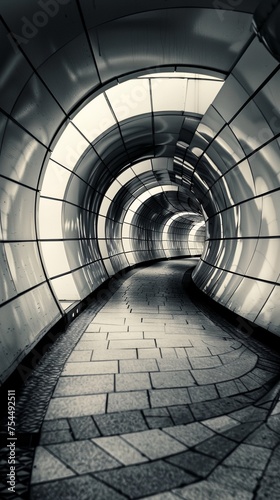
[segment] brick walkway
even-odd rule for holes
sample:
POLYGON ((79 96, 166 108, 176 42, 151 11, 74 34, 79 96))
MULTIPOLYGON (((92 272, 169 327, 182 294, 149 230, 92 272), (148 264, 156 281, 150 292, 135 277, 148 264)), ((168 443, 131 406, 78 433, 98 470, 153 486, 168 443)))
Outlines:
POLYGON ((191 299, 182 287, 182 280, 187 267, 195 263, 191 260, 179 260, 159 263, 136 271, 125 279, 107 303, 86 326, 65 364, 48 405, 41 431, 39 444, 36 448, 32 474, 31 499, 108 500, 149 498, 155 500, 174 500, 180 498, 191 500, 213 500, 279 498, 280 440, 280 404, 278 400, 279 356, 246 336, 234 331, 233 327, 218 319, 215 313, 209 317, 191 299))

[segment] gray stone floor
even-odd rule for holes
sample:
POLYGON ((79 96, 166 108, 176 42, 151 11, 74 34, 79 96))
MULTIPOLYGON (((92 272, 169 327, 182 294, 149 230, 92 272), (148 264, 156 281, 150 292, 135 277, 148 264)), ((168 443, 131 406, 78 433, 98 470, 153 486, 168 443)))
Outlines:
POLYGON ((72 326, 67 344, 67 332, 46 357, 52 358, 49 371, 58 359, 57 369, 51 378, 41 367, 41 378, 32 381, 37 394, 41 391, 47 393, 39 411, 40 416, 34 422, 34 411, 24 414, 24 430, 40 436, 34 455, 29 496, 32 500, 47 499, 110 500, 129 499, 174 500, 180 498, 189 500, 280 499, 280 413, 279 390, 280 359, 278 354, 249 335, 240 331, 213 313, 206 313, 183 288, 182 280, 187 268, 194 265, 194 261, 186 259, 157 263, 149 267, 135 270, 119 281, 116 290, 102 308, 89 308, 79 319, 80 330, 72 326), (62 350, 65 359, 59 357, 62 350))

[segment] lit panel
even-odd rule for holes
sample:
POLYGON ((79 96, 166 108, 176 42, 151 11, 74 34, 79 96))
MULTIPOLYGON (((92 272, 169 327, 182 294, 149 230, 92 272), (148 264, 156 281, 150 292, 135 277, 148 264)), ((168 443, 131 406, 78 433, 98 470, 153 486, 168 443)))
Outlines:
POLYGON ((48 273, 50 277, 66 273, 70 271, 70 269, 65 249, 65 245, 63 241, 42 241, 41 244, 42 252, 48 273))
POLYGON ((164 110, 165 111, 184 111, 187 96, 188 80, 177 78, 179 79, 171 78, 173 79, 151 80, 152 95, 153 109, 156 112, 164 110))
POLYGON ((41 196, 50 196, 56 198, 63 199, 67 183, 71 174, 71 172, 65 168, 62 167, 56 163, 54 161, 50 160, 46 169, 42 184, 41 193, 40 191, 41 196))
POLYGON ((77 129, 73 125, 72 123, 69 123, 57 142, 51 155, 51 159, 52 159, 68 168, 72 171, 81 156, 89 146, 89 144, 77 129))
POLYGON ((40 198, 39 219, 39 230, 41 239, 58 239, 63 237, 62 230, 62 201, 58 201, 46 198, 40 198))
POLYGON ((116 124, 116 120, 113 115, 111 110, 105 98, 104 93, 95 98, 82 109, 72 120, 73 124, 79 129, 89 142, 92 142, 104 132, 112 126, 116 124))
POLYGON ((187 92, 184 111, 187 111, 202 114, 204 114, 212 103, 223 86, 223 82, 202 80, 196 79, 198 80, 188 80, 187 92))
POLYGON ((141 114, 151 112, 149 81, 145 79, 130 80, 113 87, 105 92, 107 96, 118 120, 119 121, 141 114))
POLYGON ((72 274, 67 274, 67 275, 54 279, 51 280, 51 283, 54 290, 59 300, 73 301, 80 300, 80 296, 77 290, 77 288, 72 274))

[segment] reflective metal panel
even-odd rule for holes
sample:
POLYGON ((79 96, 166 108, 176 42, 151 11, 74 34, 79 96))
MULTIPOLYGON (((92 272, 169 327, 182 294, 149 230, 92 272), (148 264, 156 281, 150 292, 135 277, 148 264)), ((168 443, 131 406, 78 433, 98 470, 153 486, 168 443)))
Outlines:
POLYGON ((258 315, 260 311, 274 287, 273 285, 244 277, 242 281, 231 298, 228 302, 229 307, 237 314, 244 316, 249 320, 254 321, 258 315))
POLYGON ((14 180, 35 188, 37 187, 38 177, 42 163, 46 153, 46 148, 28 134, 10 119, 5 125, 5 129, 3 129, 3 135, 1 145, 1 174, 14 180))
POLYGON ((36 193, 32 190, 20 185, 16 183, 0 177, 0 219, 2 231, 2 236, 4 240, 36 240, 34 213, 35 207, 35 201, 36 193))
POLYGON ((7 261, 5 246, 2 242, 0 245, 0 266, 1 270, 0 277, 0 292, 1 290, 0 299, 1 303, 5 302, 13 297, 17 295, 16 287, 13 281, 10 267, 7 261))
POLYGON ((250 101, 240 113, 233 121, 230 126, 247 155, 254 151, 257 148, 269 140, 273 138, 273 133, 263 115, 254 102, 250 101))
POLYGON ((246 90, 250 94, 256 91, 266 78, 268 74, 272 72, 277 67, 277 60, 273 58, 265 48, 259 41, 257 37, 255 37, 233 70, 233 74, 235 77, 246 90))
POLYGON ((1 308, 0 320, 1 342, 1 351, 0 355, 1 371, 1 380, 4 381, 16 367, 23 358, 42 337, 50 327, 60 319, 61 315, 51 293, 47 284, 43 284, 35 289, 13 300, 1 308))
POLYGON ((280 335, 279 328, 279 314, 280 292, 280 286, 275 286, 272 290, 268 298, 258 315, 256 319, 257 324, 264 328, 268 328, 270 331, 279 336, 280 335))
POLYGON ((54 131, 60 126, 65 117, 65 116, 60 107, 38 77, 33 75, 23 89, 16 102, 11 113, 12 117, 20 123, 25 128, 31 132, 33 136, 39 140, 44 144, 48 146, 52 139, 54 131))
POLYGON ((4 243, 5 252, 11 278, 16 288, 17 293, 21 293, 36 285, 45 281, 45 277, 38 251, 38 247, 36 242, 21 242, 13 243, 4 243))
POLYGON ((212 105, 219 113, 225 121, 225 122, 229 122, 236 114, 244 104, 249 98, 248 94, 245 90, 234 77, 234 76, 230 74, 218 95, 214 101, 212 105))
POLYGON ((45 60, 43 64, 39 67, 38 71, 40 75, 46 83, 48 87, 59 102, 65 111, 70 110, 74 103, 82 101, 99 83, 97 71, 93 62, 89 46, 85 34, 82 34, 74 38, 65 45, 60 48, 51 58, 45 60), (64 84, 60 85, 63 80, 64 84), (67 87, 67 92, 64 91, 67 87))
POLYGON ((0 21, 1 58, 1 82, 0 105, 6 112, 10 113, 18 96, 29 79, 32 74, 32 68, 28 63, 21 52, 17 48, 16 43, 13 39, 12 35, 7 31, 6 27, 0 21))

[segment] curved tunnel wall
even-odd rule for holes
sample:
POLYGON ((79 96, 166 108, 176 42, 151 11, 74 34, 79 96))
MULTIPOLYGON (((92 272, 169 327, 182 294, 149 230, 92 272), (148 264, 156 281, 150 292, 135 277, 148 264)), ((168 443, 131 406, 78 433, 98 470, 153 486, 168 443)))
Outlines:
POLYGON ((205 115, 197 129, 191 148, 195 146, 199 148, 199 157, 195 165, 193 176, 193 189, 203 206, 206 214, 207 242, 200 262, 194 273, 194 281, 206 293, 233 311, 280 336, 280 316, 278 307, 280 296, 280 264, 279 260, 280 242, 280 199, 279 182, 280 178, 279 159, 280 114, 279 99, 280 74, 279 65, 255 39, 234 69, 220 93, 205 115))
POLYGON ((37 2, 27 0, 14 9, 12 3, 5 0, 1 3, 1 160, 0 183, 1 223, 1 301, 0 314, 1 346, 1 380, 5 379, 39 340, 63 315, 64 307, 86 296, 111 274, 131 263, 123 250, 127 234, 132 242, 131 259, 138 261, 192 251, 186 236, 195 234, 193 251, 200 247, 203 234, 200 215, 170 219, 181 212, 202 212, 206 221, 207 239, 201 260, 194 274, 195 283, 215 299, 245 317, 278 334, 280 321, 277 305, 279 297, 279 173, 279 99, 277 94, 278 64, 251 33, 252 14, 258 2, 251 1, 235 10, 215 10, 211 2, 166 2, 166 11, 158 1, 142 2, 137 13, 129 2, 118 6, 111 2, 96 3, 55 0, 53 10, 41 15, 37 2), (139 196, 144 182, 148 189, 168 183, 174 191, 154 195, 140 205, 123 233, 118 220, 126 220, 121 208, 134 202, 127 181, 114 203, 120 212, 108 213, 102 245, 95 244, 99 232, 97 213, 112 181, 117 179, 127 164, 127 156, 120 145, 118 125, 112 133, 119 151, 101 142, 99 149, 72 160, 77 175, 69 175, 66 165, 58 170, 55 159, 48 174, 60 175, 63 170, 69 182, 59 210, 54 209, 52 227, 40 223, 40 204, 49 196, 53 198, 53 206, 61 198, 54 181, 52 193, 42 192, 45 171, 62 125, 69 124, 76 111, 98 91, 135 71, 159 67, 170 71, 190 69, 227 76, 222 90, 203 118, 196 116, 194 128, 179 126, 177 120, 160 117, 174 141, 169 146, 167 138, 157 146, 140 142, 145 120, 136 130, 130 165, 168 158, 167 165, 151 167, 156 181, 148 188, 149 179, 139 174, 139 196), (47 264, 43 250, 55 236, 56 242, 65 253, 64 268, 53 258, 47 264), (59 278, 71 277, 71 293, 64 303, 58 300, 59 278), (99 163, 102 150, 106 157, 102 170, 93 168, 93 155, 99 163), (139 242, 139 225, 145 237, 139 242), (55 267, 50 277, 50 265, 55 267), (60 224, 55 223, 59 212, 60 224), (154 217, 151 225, 151 209, 154 217))

